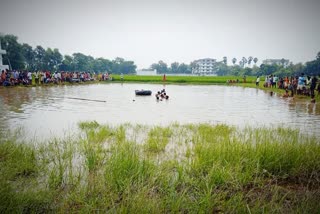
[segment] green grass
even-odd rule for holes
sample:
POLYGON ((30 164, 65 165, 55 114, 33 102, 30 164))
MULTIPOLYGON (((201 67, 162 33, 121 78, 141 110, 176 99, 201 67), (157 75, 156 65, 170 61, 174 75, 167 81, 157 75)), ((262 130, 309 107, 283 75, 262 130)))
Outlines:
MULTIPOLYGON (((240 82, 244 82, 242 77, 232 76, 172 76, 168 75, 170 76, 166 76, 166 80, 165 83, 169 83, 188 84, 226 84, 228 79, 229 80, 235 80, 239 79, 240 82)), ((163 75, 157 76, 146 76, 128 75, 124 75, 124 80, 123 78, 122 82, 135 82, 156 83, 163 83, 162 76, 163 75)), ((118 75, 113 75, 113 81, 120 82, 121 82, 120 76, 118 75)), ((253 77, 248 77, 246 78, 247 82, 251 82, 255 81, 256 77, 251 76, 253 77)))
POLYGON ((172 132, 169 128, 155 127, 149 131, 147 141, 145 145, 146 150, 152 152, 156 153, 158 152, 165 151, 165 149, 168 143, 169 143, 169 139, 172 134, 172 132))
POLYGON ((318 213, 320 209, 320 145, 319 138, 302 135, 299 131, 283 128, 247 128, 242 130, 225 125, 195 124, 184 125, 174 124, 165 127, 159 126, 153 127, 127 124, 114 127, 99 124, 95 122, 83 122, 79 124, 83 133, 77 139, 53 139, 42 144, 22 143, 15 138, 1 138, 0 149, 0 213, 29 212, 111 212, 156 213, 179 212, 204 213, 214 212, 251 213, 269 212, 284 213, 318 213))

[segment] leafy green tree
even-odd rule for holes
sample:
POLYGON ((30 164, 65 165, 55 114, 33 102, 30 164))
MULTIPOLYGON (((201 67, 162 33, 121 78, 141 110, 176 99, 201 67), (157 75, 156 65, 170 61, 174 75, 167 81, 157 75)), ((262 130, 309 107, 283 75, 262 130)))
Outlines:
POLYGON ((224 76, 229 74, 230 73, 228 67, 225 63, 224 61, 220 62, 217 62, 216 65, 216 74, 219 76, 224 76))
POLYGON ((73 57, 69 55, 65 55, 64 58, 61 63, 59 69, 62 71, 74 71, 73 57))
POLYGON ((269 65, 265 64, 261 64, 260 66, 260 70, 259 74, 262 75, 269 75, 274 74, 278 69, 279 71, 279 66, 275 64, 269 65))
POLYGON ((32 70, 32 71, 36 70, 35 57, 35 53, 32 47, 32 46, 29 45, 25 43, 22 46, 22 54, 24 58, 25 66, 26 69, 28 70, 32 70))
POLYGON ((248 76, 252 76, 252 68, 247 67, 242 70, 242 75, 240 76, 245 76, 243 75, 248 76))
POLYGON ((231 67, 230 70, 227 75, 238 76, 240 75, 242 70, 242 66, 238 65, 235 65, 231 67))
POLYGON ((114 60, 112 61, 111 68, 113 73, 120 74, 120 73, 127 74, 135 74, 136 72, 136 66, 133 61, 127 61, 122 58, 118 57, 114 60))
POLYGON ((193 70, 197 70, 199 68, 199 64, 195 61, 194 61, 190 63, 190 67, 192 73, 193 70))
POLYGON ((182 73, 191 74, 191 70, 190 66, 184 63, 181 63, 178 68, 178 73, 182 73))
POLYGON ((175 62, 171 63, 170 71, 173 73, 178 73, 179 65, 179 63, 178 62, 175 62))
POLYGON ((111 72, 112 68, 112 62, 110 60, 102 58, 98 58, 93 61, 92 69, 96 72, 98 73, 105 72, 111 72))
POLYGON ((18 40, 17 36, 11 35, 3 35, 5 36, 0 36, 0 40, 2 45, 2 48, 6 50, 7 52, 3 57, 4 63, 7 63, 11 69, 24 69, 25 67, 25 61, 22 52, 22 48, 21 44, 19 44, 17 40, 18 40))
POLYGON ((46 58, 45 60, 46 55, 46 51, 43 47, 38 45, 34 50, 35 67, 36 70, 45 70, 47 69, 46 58))
POLYGON ((74 69, 77 71, 89 71, 93 69, 91 69, 92 61, 95 59, 91 56, 88 56, 81 53, 74 53, 73 55, 73 59, 74 69))
POLYGON ((253 61, 255 64, 255 66, 258 61, 258 58, 256 56, 253 60, 253 61))
POLYGON ((135 66, 133 61, 124 61, 124 62, 120 64, 120 71, 118 72, 125 74, 135 74, 136 72, 136 64, 135 66))
POLYGON ((168 67, 166 63, 161 60, 157 63, 152 64, 150 68, 153 69, 155 69, 159 75, 160 74, 168 73, 168 67))
POLYGON ((124 59, 119 57, 117 57, 113 60, 112 61, 112 72, 115 73, 119 74, 121 73, 120 69, 121 71, 121 65, 124 61, 124 59))
POLYGON ((57 71, 62 62, 63 58, 58 49, 54 49, 48 48, 45 53, 44 61, 45 65, 45 69, 51 71, 57 71))

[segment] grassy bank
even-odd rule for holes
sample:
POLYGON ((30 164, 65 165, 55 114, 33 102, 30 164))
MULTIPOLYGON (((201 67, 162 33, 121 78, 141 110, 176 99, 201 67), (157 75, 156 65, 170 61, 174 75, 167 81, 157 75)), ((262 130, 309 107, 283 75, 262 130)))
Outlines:
POLYGON ((320 139, 300 135, 298 131, 280 128, 249 128, 241 130, 224 125, 213 126, 208 124, 190 125, 173 124, 167 127, 134 125, 126 124, 115 127, 100 125, 95 122, 83 122, 78 125, 82 131, 81 137, 71 137, 64 139, 53 139, 49 142, 37 143, 22 142, 12 137, 2 137, 0 145, 0 213, 25 212, 114 212, 153 213, 176 212, 239 212, 243 213, 260 212, 280 212, 317 213, 320 209, 320 139))
MULTIPOLYGON (((238 78, 239 82, 243 82, 243 81, 242 77, 230 76, 166 76, 166 81, 163 81, 163 76, 145 76, 129 75, 125 75, 123 79, 123 82, 136 82, 157 83, 166 83, 193 84, 226 84, 228 80, 232 80, 236 81, 238 78)), ((121 81, 120 76, 118 75, 113 75, 113 81, 121 81)), ((255 77, 248 77, 245 79, 249 82, 251 82, 255 81, 255 77)))

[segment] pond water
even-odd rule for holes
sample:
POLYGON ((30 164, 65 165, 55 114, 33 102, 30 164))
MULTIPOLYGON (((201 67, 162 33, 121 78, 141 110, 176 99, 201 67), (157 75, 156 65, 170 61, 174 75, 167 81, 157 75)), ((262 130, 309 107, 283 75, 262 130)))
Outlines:
POLYGON ((243 127, 247 126, 260 127, 282 126, 300 129, 305 132, 318 135, 320 128, 320 105, 309 103, 309 101, 298 101, 288 98, 282 98, 257 89, 232 86, 175 85, 115 83, 100 84, 65 86, 18 88, 0 88, 0 131, 22 128, 28 137, 35 137, 46 138, 52 136, 61 136, 74 131, 79 121, 90 121, 94 120, 102 124, 116 125, 126 123, 152 125, 166 125, 176 122, 181 124, 196 123, 228 124, 243 127), (154 94, 165 87, 170 100, 156 101, 154 94), (134 89, 148 89, 153 91, 152 96, 135 96, 134 89), (107 102, 97 102, 85 100, 71 99, 76 98, 102 100, 107 102))

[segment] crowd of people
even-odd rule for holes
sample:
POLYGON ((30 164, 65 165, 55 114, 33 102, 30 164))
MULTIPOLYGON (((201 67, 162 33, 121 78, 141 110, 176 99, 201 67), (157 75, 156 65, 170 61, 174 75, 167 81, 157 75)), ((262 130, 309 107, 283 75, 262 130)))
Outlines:
POLYGON ((43 71, 39 71, 33 72, 24 70, 20 71, 16 70, 2 70, 0 78, 0 85, 4 86, 27 85, 35 85, 53 83, 57 84, 65 82, 73 83, 76 82, 84 82, 97 80, 97 79, 102 81, 105 80, 112 80, 111 74, 106 73, 98 75, 92 72, 69 72, 61 71, 57 72, 43 71))
MULTIPOLYGON (((289 96, 293 97, 295 95, 303 95, 310 96, 312 100, 313 99, 315 98, 315 91, 318 91, 318 96, 320 93, 320 84, 319 79, 315 76, 305 76, 303 72, 299 76, 283 77, 279 77, 275 75, 266 76, 265 78, 264 87, 275 88, 283 89, 286 91, 284 95, 284 97, 289 97, 289 96), (290 95, 289 93, 290 90, 290 95)), ((256 80, 256 85, 259 86, 260 77, 258 76, 256 80)))
MULTIPOLYGON (((57 72, 43 71, 39 71, 33 72, 24 70, 20 71, 16 70, 2 70, 0 78, 0 85, 6 86, 25 85, 34 85, 43 84, 54 83, 58 84, 63 82, 67 82, 71 83, 76 82, 82 82, 98 80, 103 81, 108 80, 112 80, 111 74, 105 73, 97 75, 95 73, 85 72, 69 72, 61 71, 57 72)), ((303 95, 310 96, 313 100, 315 96, 315 91, 318 91, 318 96, 320 93, 320 84, 319 79, 315 76, 306 76, 302 72, 300 76, 283 77, 279 77, 275 75, 269 75, 265 77, 264 87, 277 88, 286 90, 284 97, 287 97, 297 95, 303 95)), ((157 100, 162 98, 167 99, 168 96, 166 95, 165 91, 160 91, 156 94, 157 100)), ((227 83, 235 83, 239 82, 239 80, 228 80, 227 83)), ((257 76, 256 82, 256 86, 259 86, 260 76, 257 76)), ((123 80, 123 74, 121 74, 121 80, 123 80)))

